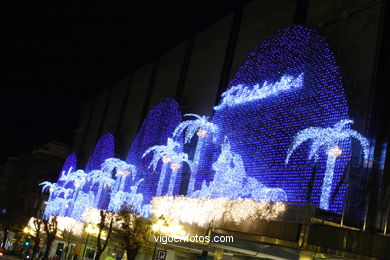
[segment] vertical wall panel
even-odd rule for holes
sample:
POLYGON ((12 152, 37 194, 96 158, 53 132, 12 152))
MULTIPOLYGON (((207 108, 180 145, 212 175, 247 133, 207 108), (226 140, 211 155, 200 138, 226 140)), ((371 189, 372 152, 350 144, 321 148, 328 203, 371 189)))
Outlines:
POLYGON ((71 151, 76 153, 76 155, 80 153, 83 146, 84 136, 86 133, 89 116, 91 112, 91 109, 93 109, 93 103, 90 99, 90 101, 85 102, 82 106, 81 112, 77 126, 77 127, 74 131, 74 136, 71 151))
POLYGON ((188 72, 183 93, 183 100, 184 112, 188 112, 208 115, 212 114, 216 96, 218 89, 225 56, 232 22, 233 15, 228 16, 200 33, 196 36, 196 40, 194 45, 188 72))
POLYGON ((341 68, 343 80, 350 108, 350 114, 355 121, 354 128, 366 135, 368 115, 373 86, 372 85, 374 74, 375 52, 376 47, 381 5, 376 5, 355 14, 351 14, 359 7, 362 8, 373 2, 368 0, 362 0, 353 2, 336 0, 330 1, 311 0, 310 2, 307 22, 309 26, 316 27, 323 24, 319 29, 321 34, 325 36, 333 51, 335 52, 337 61, 341 68), (343 13, 351 13, 348 17, 340 19, 343 13))
POLYGON ((100 126, 103 115, 104 110, 108 96, 109 96, 109 90, 105 90, 105 91, 101 93, 96 97, 96 101, 94 110, 92 115, 91 120, 89 123, 87 135, 86 135, 82 158, 83 164, 87 162, 89 157, 92 153, 94 149, 94 147, 98 137, 99 126, 100 126))
POLYGON ((162 98, 167 97, 171 98, 175 97, 176 91, 183 62, 185 53, 186 43, 182 43, 182 44, 162 55, 160 59, 160 62, 150 103, 149 110, 159 103, 162 98))
POLYGON ((132 87, 128 98, 127 107, 124 116, 120 132, 120 139, 122 143, 118 144, 123 152, 123 156, 126 156, 131 145, 132 141, 135 137, 140 120, 145 98, 149 84, 153 65, 153 63, 150 63, 134 73, 132 83, 132 87))
POLYGON ((124 100, 126 89, 129 83, 129 78, 125 78, 117 83, 114 87, 113 92, 110 98, 109 105, 102 132, 103 133, 109 132, 114 133, 116 129, 116 127, 119 117, 121 107, 124 100))
POLYGON ((241 22, 241 26, 236 47, 236 51, 233 62, 232 71, 230 74, 230 78, 232 78, 246 59, 250 52, 260 43, 269 36, 273 34, 278 30, 288 27, 292 24, 294 17, 296 5, 296 1, 276 0, 267 0, 263 1, 253 1, 245 6, 241 22))

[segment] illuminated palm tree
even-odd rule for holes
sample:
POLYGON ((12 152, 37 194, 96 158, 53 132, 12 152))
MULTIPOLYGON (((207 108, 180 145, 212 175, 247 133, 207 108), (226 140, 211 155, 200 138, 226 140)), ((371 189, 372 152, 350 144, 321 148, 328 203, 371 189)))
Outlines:
POLYGON ((44 186, 42 188, 42 192, 46 192, 44 191, 49 190, 50 195, 49 196, 49 200, 53 198, 54 193, 59 187, 57 183, 52 183, 48 181, 45 181, 39 184, 40 185, 44 186))
MULTIPOLYGON (((162 160, 163 164, 157 188, 156 196, 161 196, 163 186, 169 164, 179 157, 179 154, 186 161, 188 161, 187 155, 183 153, 178 153, 174 151, 176 148, 180 148, 180 144, 172 139, 168 137, 167 145, 158 145, 148 148, 145 152, 142 157, 144 157, 151 152, 153 152, 153 157, 149 167, 153 167, 153 170, 156 170, 159 161, 162 160)), ((182 162, 179 160, 176 161, 182 162)))
POLYGON ((75 172, 73 172, 66 176, 65 181, 65 185, 69 183, 69 182, 73 182, 73 184, 77 191, 83 188, 84 185, 87 181, 88 174, 86 173, 82 170, 78 170, 75 172))
POLYGON ((170 165, 171 171, 171 175, 167 194, 168 196, 172 196, 173 195, 173 191, 177 175, 177 173, 181 167, 183 162, 187 163, 190 167, 190 169, 192 168, 192 164, 188 159, 188 155, 185 153, 175 153, 177 154, 172 154, 170 158, 171 158, 170 165))
POLYGON ((56 188, 54 192, 54 195, 59 195, 64 194, 64 198, 66 198, 73 193, 73 189, 61 187, 61 186, 57 188, 56 188))
POLYGON ((350 138, 354 138, 358 140, 363 149, 364 159, 368 160, 369 144, 367 139, 357 132, 345 127, 354 122, 351 120, 345 119, 336 123, 333 128, 329 127, 325 128, 315 127, 310 127, 300 131, 295 136, 292 144, 287 153, 285 162, 287 165, 292 154, 296 149, 299 146, 307 140, 312 140, 312 144, 309 153, 309 160, 314 157, 317 159, 319 150, 322 146, 328 155, 326 165, 326 169, 323 182, 320 200, 320 208, 327 210, 329 209, 329 200, 333 178, 335 165, 337 157, 341 155, 342 151, 338 145, 339 142, 350 138))
POLYGON ((116 171, 116 176, 118 179, 113 190, 115 192, 124 190, 126 178, 127 176, 131 175, 134 180, 135 176, 136 172, 137 174, 136 166, 133 165, 119 159, 115 158, 108 158, 110 159, 106 159, 102 165, 102 171, 111 174, 115 169, 116 171))
POLYGON ((218 132, 218 126, 208 121, 208 116, 200 116, 196 114, 187 114, 183 116, 191 116, 197 118, 193 120, 187 120, 179 124, 176 128, 173 133, 173 137, 177 137, 185 132, 185 137, 184 142, 189 143, 194 135, 197 133, 198 139, 194 156, 193 161, 193 167, 187 191, 188 194, 190 194, 194 191, 195 181, 196 176, 200 159, 200 153, 205 140, 209 135, 213 135, 213 141, 216 141, 217 136, 218 132))
POLYGON ((91 185, 94 186, 97 182, 98 184, 98 192, 95 198, 94 203, 95 207, 98 208, 98 206, 103 189, 111 187, 115 182, 115 181, 112 177, 111 173, 99 170, 94 170, 89 174, 91 174, 90 179, 91 177, 91 185))

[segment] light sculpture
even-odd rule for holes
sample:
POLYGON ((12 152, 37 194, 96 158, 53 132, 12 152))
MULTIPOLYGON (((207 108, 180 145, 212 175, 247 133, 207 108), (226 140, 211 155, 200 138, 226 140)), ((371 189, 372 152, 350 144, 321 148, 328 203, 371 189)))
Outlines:
MULTIPOLYGON (((334 56, 324 38, 313 30, 298 25, 282 30, 271 36, 251 51, 243 64, 232 78, 211 120, 220 129, 216 144, 209 143, 204 147, 195 183, 195 190, 199 190, 208 185, 214 180, 215 171, 213 165, 219 155, 224 136, 229 138, 231 151, 241 156, 247 178, 243 182, 243 186, 265 186, 261 193, 253 191, 247 197, 257 200, 272 196, 276 199, 280 196, 271 189, 283 189, 290 204, 314 203, 319 206, 320 202, 322 178, 325 173, 325 167, 318 167, 313 182, 310 202, 307 196, 315 161, 307 161, 306 143, 293 155, 294 160, 286 167, 285 160, 293 136, 301 130, 313 126, 325 128, 349 117, 342 81, 334 56)), ((333 184, 338 183, 347 167, 352 149, 346 139, 337 143, 342 152, 337 158, 333 178, 333 184)), ((332 199, 329 204, 329 211, 340 214, 342 211, 346 187, 343 182, 337 190, 332 185, 332 199)), ((326 156, 322 156, 322 150, 317 165, 326 165, 326 156)))
POLYGON ((300 131, 296 134, 290 148, 287 153, 285 163, 288 164, 292 154, 298 147, 308 140, 312 141, 309 152, 308 160, 313 158, 317 159, 319 150, 323 148, 327 155, 326 168, 321 191, 320 204, 320 208, 327 210, 329 209, 329 201, 336 160, 342 153, 342 151, 338 145, 338 143, 344 140, 348 140, 351 138, 358 140, 363 149, 364 159, 367 160, 369 153, 369 144, 368 140, 356 131, 349 129, 348 125, 354 122, 351 120, 345 119, 338 122, 332 127, 323 128, 317 127, 310 127, 300 131))
POLYGON ((93 186, 98 183, 98 191, 95 197, 94 206, 99 209, 99 204, 103 190, 110 187, 114 185, 115 181, 112 177, 111 173, 109 172, 104 171, 100 170, 95 170, 90 173, 91 185, 93 186))
POLYGON ((266 80, 263 84, 261 88, 259 84, 257 84, 251 87, 246 87, 240 84, 232 87, 221 95, 222 99, 220 104, 214 107, 214 110, 219 110, 223 108, 228 106, 230 107, 248 102, 254 101, 265 98, 275 96, 287 91, 303 87, 303 72, 296 77, 288 75, 283 75, 280 80, 273 84, 269 84, 266 80))
POLYGON ((42 192, 46 192, 44 191, 49 190, 50 193, 49 198, 50 199, 52 199, 53 195, 55 190, 59 187, 57 183, 52 183, 48 181, 45 181, 41 183, 38 185, 42 185, 42 192))
POLYGON ((224 142, 222 145, 221 152, 216 162, 213 163, 212 167, 215 172, 213 180, 207 185, 204 181, 200 190, 198 190, 192 193, 191 197, 204 198, 228 198, 233 199, 246 198, 248 197, 258 201, 271 201, 275 202, 282 201, 287 201, 287 195, 281 188, 268 188, 253 178, 247 178, 245 168, 241 156, 235 153, 231 152, 231 148, 230 143, 226 137, 224 142))
POLYGON ((85 168, 85 172, 89 172, 93 170, 99 170, 101 167, 101 165, 106 159, 114 157, 114 138, 112 134, 110 133, 104 133, 106 134, 102 135, 96 144, 94 151, 89 160, 85 168))
POLYGON ((60 175, 58 180, 57 183, 59 186, 63 186, 64 182, 63 183, 63 178, 64 178, 66 174, 68 174, 74 170, 72 169, 76 169, 77 158, 76 157, 75 153, 71 153, 66 159, 60 172, 60 175))
MULTIPOLYGON (((171 137, 176 126, 182 122, 182 116, 179 105, 174 99, 167 98, 163 98, 159 103, 150 110, 146 118, 143 122, 131 146, 126 162, 136 166, 138 174, 133 181, 140 179, 146 180, 139 185, 138 192, 143 193, 145 205, 149 205, 152 197, 156 195, 157 185, 160 176, 155 173, 157 172, 161 172, 162 163, 160 163, 155 169, 149 168, 150 162, 154 155, 151 153, 143 157, 144 152, 149 148, 156 145, 163 145, 167 143, 167 138, 171 137)), ((177 184, 179 184, 181 178, 180 174, 177 179, 177 184)), ((181 139, 176 139, 177 142, 182 145, 181 139)), ((173 192, 178 192, 176 187, 173 192)), ((126 184, 125 190, 127 190, 128 185, 126 184)))
MULTIPOLYGON (((159 145, 153 146, 148 149, 144 152, 143 157, 150 153, 153 153, 153 157, 150 163, 149 167, 152 167, 154 171, 157 167, 159 161, 162 160, 163 164, 159 180, 157 187, 156 196, 160 196, 161 195, 168 167, 170 163, 176 163, 186 162, 190 164, 188 159, 188 155, 184 153, 176 152, 175 149, 180 149, 180 144, 172 139, 173 138, 168 138, 166 145, 159 145)), ((171 178, 171 184, 169 185, 172 189, 168 193, 172 193, 173 189, 173 183, 175 182, 176 178, 177 169, 173 171, 171 178)))
POLYGON ((125 192, 121 190, 111 193, 110 203, 109 204, 107 209, 111 212, 116 212, 120 210, 122 206, 131 206, 141 215, 145 215, 143 205, 143 196, 142 194, 137 192, 139 184, 144 181, 142 180, 144 179, 139 179, 134 185, 130 187, 130 192, 125 192))
POLYGON ((196 114, 187 114, 183 116, 190 116, 196 118, 193 120, 187 120, 179 124, 176 128, 173 133, 173 138, 178 137, 185 132, 184 143, 189 143, 195 134, 196 133, 198 137, 196 148, 193 161, 193 168, 191 172, 190 179, 187 191, 187 194, 191 194, 194 190, 195 181, 201 154, 201 150, 206 138, 209 136, 213 136, 213 140, 216 141, 218 132, 218 126, 208 121, 208 116, 200 116, 196 114))

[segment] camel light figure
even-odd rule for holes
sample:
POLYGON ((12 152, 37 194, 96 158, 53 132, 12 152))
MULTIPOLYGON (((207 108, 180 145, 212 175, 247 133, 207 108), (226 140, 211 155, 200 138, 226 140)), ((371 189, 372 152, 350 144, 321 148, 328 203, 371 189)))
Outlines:
POLYGON ((342 153, 342 151, 338 145, 339 142, 346 139, 353 138, 357 139, 362 147, 365 161, 368 159, 369 151, 369 143, 367 139, 357 132, 345 127, 348 125, 353 123, 353 120, 345 119, 338 122, 332 127, 323 128, 317 127, 310 127, 300 131, 295 135, 292 144, 287 153, 285 162, 287 165, 293 152, 303 143, 308 140, 312 140, 308 158, 309 160, 313 158, 317 159, 319 149, 323 147, 328 156, 327 159, 326 168, 321 192, 320 203, 320 209, 329 210, 329 200, 332 184, 336 160, 342 153))
MULTIPOLYGON (((176 165, 180 160, 189 162, 188 159, 187 154, 183 153, 178 153, 174 151, 176 148, 180 148, 180 144, 172 139, 168 137, 167 145, 159 145, 153 146, 147 149, 144 153, 142 157, 146 157, 145 156, 153 151, 153 157, 149 166, 149 167, 153 167, 153 170, 156 170, 159 161, 162 160, 163 164, 156 192, 156 196, 161 196, 163 186, 168 166, 172 163, 173 167, 173 173, 176 172, 180 168, 179 165, 176 165)), ((171 176, 171 180, 176 176, 171 176)), ((176 174, 171 174, 174 175, 176 174)))
POLYGON ((193 160, 193 169, 192 169, 189 183, 187 191, 187 194, 191 194, 194 190, 195 183, 197 171, 200 159, 201 150, 206 138, 210 135, 213 135, 213 140, 215 143, 218 132, 218 126, 208 121, 208 116, 200 116, 196 114, 186 114, 183 116, 191 116, 196 118, 193 120, 187 120, 179 124, 176 128, 173 133, 173 137, 178 137, 185 131, 185 137, 184 142, 189 143, 194 135, 197 134, 198 138, 195 153, 193 160))

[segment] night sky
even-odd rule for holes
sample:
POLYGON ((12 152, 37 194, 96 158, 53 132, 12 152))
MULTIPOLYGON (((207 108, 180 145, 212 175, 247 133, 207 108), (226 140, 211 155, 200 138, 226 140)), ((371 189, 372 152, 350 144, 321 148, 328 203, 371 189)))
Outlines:
POLYGON ((31 151, 32 148, 51 140, 57 140, 67 144, 71 144, 82 102, 90 98, 102 90, 109 87, 135 69, 144 65, 160 54, 182 42, 235 9, 239 1, 230 5, 224 1, 185 1, 180 5, 164 1, 163 3, 145 1, 134 6, 133 1, 95 3, 91 5, 80 1, 42 1, 36 4, 17 2, 3 9, 5 20, 2 42, 7 44, 3 49, 2 62, 5 69, 2 85, 0 106, 1 116, 1 128, 0 159, 18 154, 22 151, 31 151))

